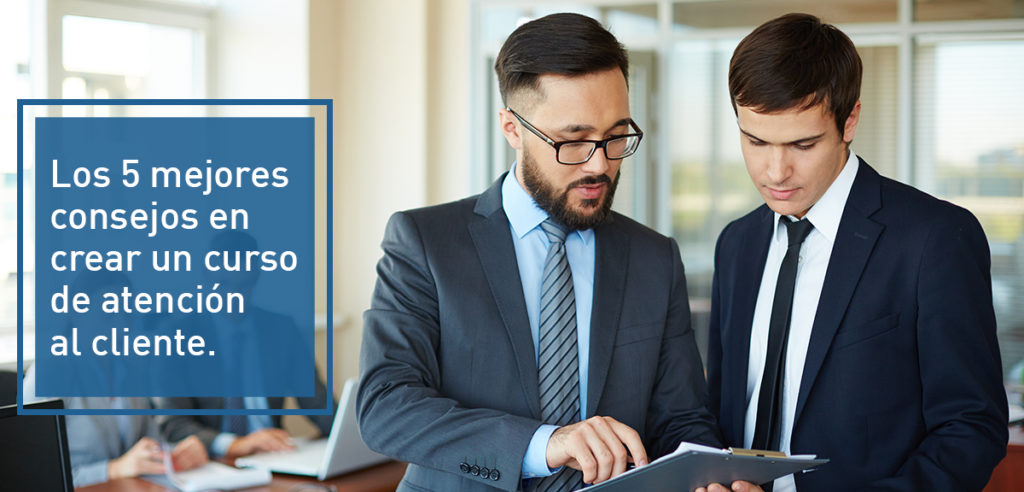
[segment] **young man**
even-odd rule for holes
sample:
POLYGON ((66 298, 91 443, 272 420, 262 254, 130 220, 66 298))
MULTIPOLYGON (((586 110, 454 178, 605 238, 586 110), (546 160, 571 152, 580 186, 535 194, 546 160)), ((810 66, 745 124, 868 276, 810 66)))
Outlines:
POLYGON ((1007 403, 1002 385, 991 290, 989 249, 980 224, 968 211, 881 176, 849 149, 860 119, 861 60, 848 36, 810 15, 789 14, 761 25, 739 44, 730 63, 729 86, 741 134, 741 147, 749 173, 766 204, 724 228, 716 250, 708 369, 712 403, 728 445, 814 454, 832 460, 816 471, 776 480, 775 490, 930 490, 981 490, 1005 452, 1007 440, 1007 403))
POLYGON ((371 308, 365 314, 358 407, 361 435, 371 448, 410 464, 399 490, 473 491, 506 490, 570 491, 623 473, 630 461, 640 465, 671 451, 683 440, 718 445, 717 429, 709 412, 703 370, 691 328, 683 268, 676 242, 610 210, 622 159, 634 153, 643 135, 628 111, 627 56, 618 41, 593 19, 573 14, 555 14, 524 24, 511 34, 498 55, 495 67, 506 109, 499 112, 500 129, 516 152, 516 164, 482 194, 447 204, 394 214, 387 226, 371 308))

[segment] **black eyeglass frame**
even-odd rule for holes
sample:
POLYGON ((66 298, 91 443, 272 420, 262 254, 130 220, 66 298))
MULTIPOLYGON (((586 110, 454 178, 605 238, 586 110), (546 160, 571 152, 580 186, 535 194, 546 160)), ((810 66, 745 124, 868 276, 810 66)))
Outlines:
POLYGON ((563 165, 579 165, 588 162, 593 156, 599 148, 604 150, 607 159, 612 160, 620 160, 631 156, 637 151, 644 134, 635 121, 630 118, 629 123, 635 133, 614 136, 601 140, 590 140, 586 139, 557 142, 535 127, 510 107, 505 107, 509 112, 514 115, 523 126, 532 133, 550 145, 555 149, 557 162, 563 165), (594 144, 590 152, 585 159, 577 162, 565 162, 560 159, 560 148, 565 145, 570 144, 578 144, 580 143, 589 143, 594 144), (636 137, 637 139, 633 148, 623 155, 618 157, 610 157, 607 153, 607 146, 611 141, 636 137))

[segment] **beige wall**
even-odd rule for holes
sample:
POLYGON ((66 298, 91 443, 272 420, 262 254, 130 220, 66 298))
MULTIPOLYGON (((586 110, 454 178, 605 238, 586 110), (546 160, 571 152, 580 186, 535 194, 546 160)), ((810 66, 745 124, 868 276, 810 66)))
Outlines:
POLYGON ((310 78, 306 41, 308 37, 308 4, 304 2, 254 2, 250 0, 219 0, 213 22, 213 39, 216 67, 211 90, 214 98, 306 98, 310 78))
MULTIPOLYGON (((471 20, 469 0, 428 0, 427 23, 427 95, 428 99, 427 118, 428 157, 427 164, 427 200, 432 204, 459 199, 482 190, 471 188, 470 140, 474 135, 470 128, 471 107, 470 86, 470 30, 471 20)), ((476 163, 482 167, 486 163, 476 163)))
POLYGON ((369 2, 355 1, 311 0, 309 6, 309 97, 334 99, 334 290, 335 316, 343 321, 334 332, 335 389, 344 378, 357 375, 363 312, 368 306, 376 276, 374 267, 381 254, 379 246, 388 217, 395 211, 451 200, 469 194, 468 134, 469 50, 469 0, 393 0, 369 2))

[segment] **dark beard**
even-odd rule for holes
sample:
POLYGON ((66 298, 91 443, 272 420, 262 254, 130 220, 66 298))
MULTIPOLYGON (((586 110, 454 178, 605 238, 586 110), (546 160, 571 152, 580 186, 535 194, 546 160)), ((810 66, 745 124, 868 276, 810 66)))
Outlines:
POLYGON ((570 231, 591 229, 604 221, 610 213, 614 195, 622 172, 616 174, 614 181, 606 175, 584 177, 571 183, 562 191, 555 190, 540 174, 535 160, 525 151, 522 164, 523 170, 524 185, 539 207, 546 212, 554 220, 570 231), (601 198, 582 200, 581 204, 585 210, 594 210, 589 215, 568 208, 568 193, 572 188, 583 185, 590 185, 607 183, 607 190, 602 204, 601 198))

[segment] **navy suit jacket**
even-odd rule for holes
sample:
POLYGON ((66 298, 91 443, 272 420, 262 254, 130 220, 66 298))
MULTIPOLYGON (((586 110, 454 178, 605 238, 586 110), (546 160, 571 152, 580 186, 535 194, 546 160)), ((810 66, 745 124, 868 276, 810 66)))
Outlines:
MULTIPOLYGON (((977 220, 968 211, 880 175, 862 160, 841 219, 814 320, 796 408, 791 449, 793 454, 814 454, 832 460, 815 471, 795 476, 800 492, 823 490, 981 490, 1007 449, 1007 402, 1003 386, 991 292, 989 245, 977 220)), ((753 314, 774 224, 772 210, 764 205, 725 227, 716 247, 709 346, 708 371, 712 410, 718 415, 726 445, 743 446, 749 347, 753 314)))

